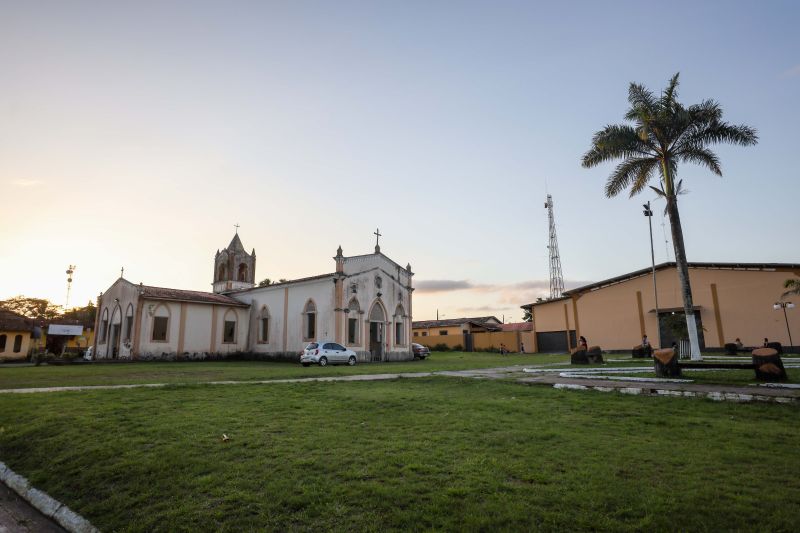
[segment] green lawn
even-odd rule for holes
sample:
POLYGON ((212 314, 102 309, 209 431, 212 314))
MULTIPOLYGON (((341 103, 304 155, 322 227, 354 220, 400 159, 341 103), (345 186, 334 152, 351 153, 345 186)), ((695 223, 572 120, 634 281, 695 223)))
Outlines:
POLYGON ((354 366, 303 367, 298 363, 239 361, 161 363, 149 362, 110 364, 75 365, 30 367, 11 364, 0 365, 0 389, 77 385, 101 385, 147 383, 195 383, 224 380, 246 381, 271 379, 345 375, 473 369, 515 365, 532 365, 569 361, 568 355, 525 355, 515 354, 503 356, 498 354, 477 352, 434 352, 427 360, 392 363, 369 363, 354 366))
POLYGON ((797 459, 800 413, 793 405, 719 403, 689 399, 638 397, 592 392, 570 392, 503 382, 440 377, 382 382, 289 384, 96 391, 4 396, 0 398, 0 458, 40 487, 87 517, 103 531, 394 530, 715 530, 797 531, 800 527, 800 463, 797 459), (230 442, 221 443, 221 433, 230 435, 230 442))

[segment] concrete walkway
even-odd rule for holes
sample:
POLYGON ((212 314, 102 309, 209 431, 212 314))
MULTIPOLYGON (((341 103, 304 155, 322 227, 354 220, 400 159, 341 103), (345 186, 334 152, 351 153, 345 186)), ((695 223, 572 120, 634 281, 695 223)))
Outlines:
POLYGON ((0 482, 0 533, 63 533, 65 530, 39 512, 4 484, 0 482))

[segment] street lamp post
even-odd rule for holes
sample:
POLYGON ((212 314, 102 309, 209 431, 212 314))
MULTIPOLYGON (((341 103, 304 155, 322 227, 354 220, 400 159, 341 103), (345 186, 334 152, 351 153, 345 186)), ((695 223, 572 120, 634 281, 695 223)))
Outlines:
POLYGON ((790 328, 788 322, 788 317, 786 311, 787 308, 791 309, 796 306, 791 302, 776 302, 773 306, 774 310, 782 309, 784 314, 785 322, 789 339, 790 350, 794 345, 792 340, 790 328))
POLYGON ((652 229, 652 220, 653 212, 650 206, 650 200, 645 204, 643 204, 644 212, 643 210, 644 215, 648 218, 650 238, 651 253, 652 277, 653 281, 656 321, 656 331, 658 346, 662 348, 660 336, 660 322, 658 301, 657 292, 656 276, 654 256, 653 234, 652 229))

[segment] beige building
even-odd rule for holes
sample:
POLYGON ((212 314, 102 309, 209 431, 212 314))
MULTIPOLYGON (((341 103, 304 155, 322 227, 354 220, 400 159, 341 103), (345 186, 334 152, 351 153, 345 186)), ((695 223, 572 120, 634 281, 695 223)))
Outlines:
POLYGON ((0 309, 0 361, 21 360, 26 359, 30 353, 33 346, 32 334, 34 330, 34 321, 16 313, 4 309, 0 309))
POLYGON ((255 286, 255 251, 246 252, 237 233, 227 248, 216 253, 214 262, 213 293, 138 285, 120 277, 99 299, 95 343, 96 358, 170 359, 214 357, 247 354, 267 359, 297 360, 297 356, 310 341, 326 339, 339 343, 355 351, 361 361, 412 360, 411 349, 412 272, 410 265, 402 267, 380 252, 379 245, 372 254, 345 257, 339 247, 334 258, 334 272, 260 287, 255 286))
MULTIPOLYGON (((532 303, 521 307, 531 310, 533 316, 535 352, 564 352, 576 346, 576 337, 585 336, 590 345, 597 345, 610 350, 626 350, 638 344, 646 333, 654 346, 670 346, 675 337, 668 326, 672 314, 683 316, 683 304, 675 262, 656 265, 656 278, 659 312, 656 316, 652 270, 648 268, 564 292, 563 298, 532 303)), ((800 264, 689 263, 689 271, 701 348, 721 348, 739 338, 745 346, 761 346, 765 337, 789 346, 789 338, 783 313, 772 307, 782 297, 784 280, 800 277, 800 264)), ((800 338, 800 316, 787 316, 795 345, 800 338)))

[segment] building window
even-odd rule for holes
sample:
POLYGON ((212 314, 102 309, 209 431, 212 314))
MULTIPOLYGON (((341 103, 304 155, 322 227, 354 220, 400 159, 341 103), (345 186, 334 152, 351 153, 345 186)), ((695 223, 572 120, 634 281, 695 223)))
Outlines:
POLYGON ((309 300, 306 305, 303 312, 304 324, 304 333, 305 335, 304 340, 314 340, 316 336, 316 307, 313 301, 309 300))
POLYGON ((448 335, 448 330, 440 330, 439 333, 440 336, 444 336, 448 335))
POLYGON ((422 336, 425 337, 429 334, 426 332, 422 332, 422 336))
POLYGON ((413 336, 416 337, 418 336, 418 332, 414 331, 416 332, 413 332, 413 336))
POLYGON ((169 317, 157 316, 153 318, 152 341, 161 342, 167 342, 167 336, 169 317))
POLYGON ((348 341, 347 339, 348 344, 355 345, 358 341, 357 335, 358 331, 358 318, 349 318, 348 321, 348 341))
POLYGON ((230 320, 224 321, 223 343, 235 343, 236 321, 230 320))
POLYGON ((269 335, 269 318, 266 317, 261 319, 260 324, 260 328, 261 338, 260 342, 264 343, 268 343, 269 335))
POLYGON ((14 353, 18 353, 21 351, 22 345, 23 336, 19 334, 15 336, 13 350, 14 353))
POLYGON ((406 315, 404 308, 402 304, 398 304, 396 308, 394 317, 395 323, 395 344, 403 347, 406 343, 405 332, 405 326, 404 319, 406 315))
POLYGON ((223 319, 223 337, 222 344, 235 344, 237 341, 237 327, 238 317, 235 310, 230 308, 226 310, 223 319))
POLYGON ((108 312, 107 308, 103 310, 102 319, 100 326, 100 343, 105 344, 107 340, 108 328, 108 312))
POLYGON ((0 352, 1 352, 5 351, 7 339, 7 335, 6 334, 2 334, 1 336, 0 334, 0 352))
POLYGON ((359 343, 359 316, 361 313, 360 306, 356 297, 353 297, 349 302, 346 311, 348 313, 347 328, 347 344, 351 345, 355 345, 359 343))
POLYGON ((125 340, 129 341, 131 340, 133 324, 133 308, 130 304, 126 312, 125 325, 125 340))
POLYGON ((262 306, 261 310, 258 316, 258 323, 257 327, 258 335, 258 343, 265 344, 269 342, 269 338, 270 316, 267 306, 262 306))
POLYGON ((238 281, 242 282, 246 282, 247 281, 248 273, 248 269, 246 264, 242 262, 239 266, 238 271, 238 281))
POLYGON ((225 281, 227 276, 227 272, 226 265, 222 263, 219 267, 218 272, 218 281, 225 281))

